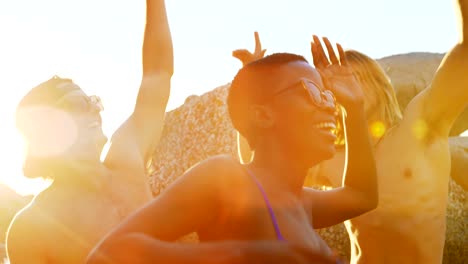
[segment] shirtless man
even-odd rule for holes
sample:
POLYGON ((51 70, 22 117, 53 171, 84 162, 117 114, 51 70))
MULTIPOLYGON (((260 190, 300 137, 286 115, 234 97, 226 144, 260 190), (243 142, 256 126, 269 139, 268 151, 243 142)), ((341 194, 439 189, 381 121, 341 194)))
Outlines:
MULTIPOLYGON (((463 44, 459 44, 447 56, 437 73, 431 86, 422 92, 411 101, 401 119, 395 113, 393 117, 385 107, 390 105, 388 99, 374 90, 384 88, 383 82, 386 77, 377 62, 362 54, 355 51, 346 51, 346 56, 358 77, 365 94, 370 95, 367 100, 366 109, 370 129, 377 124, 387 128, 385 133, 374 138, 373 143, 375 151, 379 181, 379 205, 377 209, 364 215, 345 222, 351 241, 351 263, 442 263, 445 234, 445 214, 447 206, 448 188, 448 181, 450 174, 450 159, 448 137, 451 125, 468 101, 467 78, 463 78, 463 70, 468 68, 461 61, 468 53, 463 44), (381 85, 374 85, 380 81, 381 85)), ((344 167, 345 152, 337 153, 334 159, 321 164, 314 173, 326 177, 335 185, 339 184, 344 167)))
POLYGON ((23 98, 18 107, 17 118, 17 125, 28 141, 28 156, 24 166, 25 176, 49 178, 53 180, 51 186, 35 197, 31 203, 16 215, 8 231, 7 246, 9 260, 11 264, 52 263, 82 264, 89 252, 104 235, 132 212, 150 200, 152 196, 146 172, 146 161, 161 133, 173 70, 173 53, 172 42, 166 15, 164 0, 147 0, 147 17, 143 48, 143 75, 134 111, 113 136, 110 148, 104 161, 100 162, 100 154, 107 139, 102 132, 100 115, 101 105, 97 97, 90 97, 70 80, 55 77, 34 88, 23 98))
MULTIPOLYGON (((386 127, 384 134, 376 133, 372 144, 375 150, 379 182, 379 205, 377 209, 345 223, 351 240, 352 262, 361 264, 372 263, 442 263, 445 234, 445 227, 448 190, 448 180, 450 176, 449 131, 457 116, 464 110, 468 103, 468 78, 465 73, 468 68, 468 46, 464 38, 468 33, 465 19, 468 14, 468 0, 458 0, 458 6, 460 17, 459 24, 461 29, 459 43, 446 55, 439 68, 430 87, 424 90, 409 103, 403 115, 401 115, 391 83, 378 63, 365 55, 355 51, 346 51, 345 55, 365 95, 365 105, 370 130, 380 127, 386 127)), ((319 165, 312 169, 315 179, 325 178, 335 187, 340 186, 345 168, 346 150, 337 152, 334 158, 319 165)), ((248 161, 250 157, 248 142, 240 138, 240 149, 243 160, 248 161)), ((453 175, 465 165, 463 155, 457 155, 458 159, 452 160, 455 170, 453 175)), ((327 66, 322 62, 320 53, 313 52, 315 66, 320 69, 327 66)), ((451 152, 460 152, 460 143, 453 142, 451 152)), ((318 39, 314 39, 315 47, 319 43, 318 39)), ((454 178, 460 182, 464 179, 454 178)))
MULTIPOLYGON (((347 51, 345 55, 356 76, 366 97, 366 110, 371 131, 377 125, 385 128, 385 134, 375 133, 373 144, 376 156, 379 184, 379 205, 377 209, 345 223, 351 240, 352 256, 352 263, 366 264, 371 263, 385 263, 438 264, 442 263, 446 224, 446 212, 448 196, 448 182, 450 174, 449 132, 453 123, 468 104, 468 45, 464 39, 468 34, 468 0, 459 0, 457 5, 459 14, 460 38, 458 43, 447 53, 435 75, 430 87, 420 92, 408 105, 401 118, 398 114, 398 103, 393 103, 395 95, 388 78, 376 62, 363 54, 355 51, 347 51)), ((345 153, 341 153, 328 163, 322 164, 317 173, 332 179, 334 185, 340 183, 344 165, 343 161, 345 153)), ((317 68, 325 67, 319 60, 315 62, 316 52, 313 58, 317 68)))
POLYGON ((274 54, 250 64, 239 71, 232 83, 228 98, 228 108, 233 125, 255 146, 255 155, 251 163, 243 165, 230 156, 216 156, 199 163, 187 172, 150 203, 127 219, 98 245, 88 259, 88 264, 109 263, 321 263, 336 263, 331 251, 313 229, 334 225, 367 212, 376 207, 377 195, 376 173, 364 113, 362 93, 344 60, 342 47, 338 46, 341 60, 334 53, 329 56, 333 64, 326 69, 341 77, 330 79, 330 90, 325 90, 320 75, 300 56, 286 53, 274 54), (343 186, 332 191, 318 191, 302 186, 309 167, 333 156, 335 136, 331 131, 336 125, 336 107, 333 93, 348 109, 348 129, 350 145, 350 159, 343 186), (198 233, 201 244, 182 244, 173 242, 178 238, 194 231, 198 233))

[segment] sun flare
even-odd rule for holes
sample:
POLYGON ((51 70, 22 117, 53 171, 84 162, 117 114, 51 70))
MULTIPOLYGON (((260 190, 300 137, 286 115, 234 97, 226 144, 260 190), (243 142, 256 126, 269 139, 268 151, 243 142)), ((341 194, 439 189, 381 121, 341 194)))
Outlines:
POLYGON ((13 129, 7 129, 2 132, 2 137, 0 141, 2 141, 2 147, 4 150, 0 155, 2 159, 6 161, 3 167, 3 172, 0 176, 0 184, 4 184, 8 186, 18 193, 22 195, 36 194, 50 184, 48 181, 41 179, 28 179, 23 176, 22 169, 22 164, 24 159, 25 147, 25 142, 20 133, 13 129))

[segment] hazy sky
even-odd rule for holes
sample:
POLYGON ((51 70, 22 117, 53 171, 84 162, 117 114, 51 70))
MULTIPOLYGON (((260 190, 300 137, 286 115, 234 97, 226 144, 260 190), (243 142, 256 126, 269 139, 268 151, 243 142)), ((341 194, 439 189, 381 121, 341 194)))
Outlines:
MULTIPOLYGON (((253 31, 258 30, 267 53, 286 51, 301 54, 310 60, 309 43, 312 34, 327 36, 333 41, 339 42, 346 48, 356 49, 376 58, 415 51, 446 52, 456 41, 455 19, 452 1, 440 0, 267 0, 166 0, 175 51, 175 74, 173 78, 169 110, 179 106, 188 95, 204 93, 229 82, 241 64, 231 57, 231 51, 240 48, 253 49, 253 31)), ((145 17, 145 1, 99 0, 6 0, 0 2, 0 86, 2 91, 0 107, 0 117, 2 122, 0 144, 0 158, 3 162, 1 180, 24 192, 28 191, 21 176, 21 145, 15 130, 13 118, 14 109, 22 95, 34 86, 54 75, 71 78, 89 94, 96 94, 102 97, 106 109, 103 114, 105 132, 109 135, 129 115, 135 99, 141 75, 141 48, 145 17)))

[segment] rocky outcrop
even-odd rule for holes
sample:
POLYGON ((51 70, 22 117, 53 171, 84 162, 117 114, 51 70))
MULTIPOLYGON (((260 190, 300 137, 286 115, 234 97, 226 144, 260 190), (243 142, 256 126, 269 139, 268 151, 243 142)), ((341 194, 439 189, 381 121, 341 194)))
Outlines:
MULTIPOLYGON (((183 105, 176 109, 167 113, 164 130, 159 144, 153 156, 151 184, 155 195, 157 195, 186 170, 200 161, 211 156, 219 154, 230 154, 237 158, 236 135, 230 122, 225 103, 229 85, 225 85, 217 88, 201 96, 189 96, 183 105)), ((400 55, 384 58, 379 60, 391 78, 403 109, 413 96, 428 85, 442 57, 442 54, 414 53, 415 54, 400 55)), ((468 259, 468 254, 465 247, 468 243, 467 238, 468 222, 466 193, 451 181, 448 214, 447 239, 445 249, 444 263, 463 263, 462 259, 468 259)), ((332 247, 338 250, 344 255, 349 255, 349 239, 343 225, 339 225, 318 231, 332 247)), ((468 116, 461 123, 460 127, 468 126, 468 116)))
POLYGON ((191 96, 187 98, 182 106, 166 114, 165 124, 161 138, 153 157, 151 182, 156 195, 186 170, 198 162, 214 155, 223 154, 230 154, 236 157, 236 134, 230 122, 225 103, 229 86, 225 85, 217 88, 212 91, 201 96, 191 96))

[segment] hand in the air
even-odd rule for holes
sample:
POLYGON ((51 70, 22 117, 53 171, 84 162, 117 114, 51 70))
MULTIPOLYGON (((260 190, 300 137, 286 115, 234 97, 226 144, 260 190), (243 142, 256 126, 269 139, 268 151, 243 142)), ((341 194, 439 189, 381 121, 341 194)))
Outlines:
POLYGON ((324 37, 323 40, 328 52, 328 57, 326 54, 319 38, 314 35, 311 44, 311 49, 314 65, 319 72, 327 89, 331 90, 336 97, 338 102, 346 108, 362 105, 364 100, 363 92, 354 75, 351 67, 348 63, 345 56, 342 46, 338 43, 336 46, 340 57, 337 57, 332 45, 328 39, 324 37))
POLYGON ((256 60, 263 58, 266 51, 266 49, 262 50, 261 43, 260 41, 258 32, 254 32, 255 38, 255 49, 253 54, 249 51, 245 49, 239 49, 232 52, 232 56, 240 60, 244 66, 249 63, 256 60))

